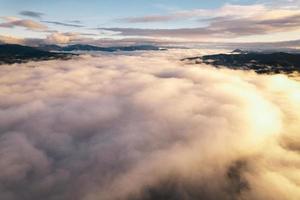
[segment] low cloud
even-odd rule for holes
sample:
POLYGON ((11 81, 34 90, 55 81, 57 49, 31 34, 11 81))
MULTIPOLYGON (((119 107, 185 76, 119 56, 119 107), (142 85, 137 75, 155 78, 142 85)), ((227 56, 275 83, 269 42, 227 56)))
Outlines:
POLYGON ((200 199, 211 200, 220 199, 269 200, 274 199, 287 200, 300 198, 299 186, 300 144, 299 132, 300 116, 300 84, 284 75, 258 75, 252 72, 235 71, 215 68, 205 65, 186 65, 177 60, 181 58, 215 51, 183 50, 171 50, 162 52, 133 53, 129 55, 115 54, 100 54, 93 56, 84 55, 67 61, 32 62, 26 64, 2 65, 0 69, 0 155, 0 195, 2 199, 17 200, 43 199, 48 200, 108 200, 123 199, 127 200, 144 199, 150 200, 167 199, 200 199))
POLYGON ((110 46, 122 46, 139 45, 143 45, 147 44, 152 45, 167 45, 171 43, 174 44, 172 41, 165 40, 161 40, 142 38, 133 38, 135 37, 117 39, 107 38, 96 38, 102 33, 76 32, 67 32, 47 31, 48 35, 44 38, 25 38, 15 37, 4 35, 0 35, 0 43, 19 44, 27 45, 32 46, 37 46, 41 44, 85 44, 103 46, 103 47, 110 46))
POLYGON ((22 44, 24 43, 24 39, 14 37, 8 36, 6 36, 0 35, 0 43, 9 44, 22 44))
POLYGON ((105 47, 114 46, 148 45, 155 45, 164 47, 174 48, 172 47, 181 48, 198 48, 205 49, 210 48, 227 49, 231 50, 239 48, 253 50, 259 50, 268 49, 280 51, 293 51, 293 49, 300 49, 300 40, 290 40, 279 42, 249 42, 245 43, 241 42, 206 42, 184 41, 175 41, 171 39, 155 38, 146 38, 132 37, 117 39, 107 38, 103 38, 95 39, 94 37, 101 35, 93 33, 69 32, 54 32, 48 34, 45 38, 21 38, 4 35, 0 35, 0 43, 19 44, 32 46, 36 46, 44 44, 85 44, 101 46, 105 47))
POLYGON ((78 33, 66 32, 68 33, 65 33, 55 32, 47 36, 46 40, 45 38, 45 43, 56 44, 66 44, 74 42, 80 42, 80 41, 82 38, 80 34, 78 33))

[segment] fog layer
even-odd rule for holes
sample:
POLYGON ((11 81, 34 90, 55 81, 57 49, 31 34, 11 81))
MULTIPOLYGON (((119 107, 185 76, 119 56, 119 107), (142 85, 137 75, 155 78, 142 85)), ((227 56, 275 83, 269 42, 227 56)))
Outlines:
POLYGON ((202 65, 184 65, 179 59, 200 53, 183 50, 174 50, 166 52, 152 52, 129 55, 105 54, 94 56, 81 56, 68 61, 52 61, 0 66, 0 200, 173 200, 300 200, 300 83, 283 75, 258 75, 253 72, 234 71, 202 65))

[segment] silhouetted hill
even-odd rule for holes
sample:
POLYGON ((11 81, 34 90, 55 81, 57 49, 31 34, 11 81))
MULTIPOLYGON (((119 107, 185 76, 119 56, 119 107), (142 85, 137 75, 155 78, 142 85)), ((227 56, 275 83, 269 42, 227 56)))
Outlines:
POLYGON ((212 65, 217 67, 224 66, 233 69, 249 70, 253 70, 259 73, 291 73, 295 71, 300 72, 300 54, 297 54, 281 52, 270 53, 264 52, 249 52, 239 51, 232 54, 225 54, 207 55, 200 57, 187 58, 182 60, 189 61, 194 61, 194 63, 203 63, 212 65))
POLYGON ((52 44, 51 45, 43 44, 44 45, 40 45, 38 48, 38 49, 46 51, 62 51, 62 47, 58 45, 52 44))
POLYGON ((140 45, 136 46, 131 46, 115 47, 111 47, 117 51, 152 51, 165 50, 167 49, 163 49, 159 47, 150 45, 140 45))
POLYGON ((51 60, 52 59, 65 59, 69 58, 71 54, 56 53, 44 51, 33 47, 24 46, 20 45, 12 44, 0 44, 0 64, 4 64, 21 63, 31 61, 51 60))
POLYGON ((159 47, 149 45, 129 46, 107 47, 101 47, 90 45, 86 45, 78 44, 65 46, 51 45, 42 45, 37 48, 33 47, 25 46, 14 44, 0 44, 0 64, 4 64, 21 63, 31 61, 49 60, 54 59, 67 59, 76 54, 66 53, 59 53, 61 52, 84 51, 102 51, 106 52, 127 51, 134 51, 163 50, 159 47))
POLYGON ((240 49, 236 49, 234 50, 230 53, 241 54, 245 54, 249 52, 247 51, 245 51, 240 49))
POLYGON ((104 51, 110 52, 114 51, 110 49, 109 48, 101 47, 90 45, 74 44, 76 45, 72 45, 66 46, 61 48, 61 51, 104 51))

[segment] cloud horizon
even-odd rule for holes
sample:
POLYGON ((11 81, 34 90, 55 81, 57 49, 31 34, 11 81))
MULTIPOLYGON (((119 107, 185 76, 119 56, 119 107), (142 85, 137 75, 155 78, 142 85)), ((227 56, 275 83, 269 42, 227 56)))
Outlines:
POLYGON ((265 200, 274 199, 287 200, 300 198, 298 167, 300 163, 298 134, 300 118, 299 111, 300 83, 284 75, 258 75, 252 72, 234 71, 226 69, 217 69, 207 65, 184 65, 177 58, 198 55, 208 51, 192 50, 173 50, 165 52, 151 52, 127 54, 111 54, 85 55, 66 61, 31 62, 24 64, 2 65, 0 73, 0 120, 1 133, 0 140, 0 196, 6 200, 30 200, 34 199, 55 200, 109 200, 124 199, 129 200, 144 199, 148 200, 171 199, 202 199, 209 200, 224 199, 265 200))

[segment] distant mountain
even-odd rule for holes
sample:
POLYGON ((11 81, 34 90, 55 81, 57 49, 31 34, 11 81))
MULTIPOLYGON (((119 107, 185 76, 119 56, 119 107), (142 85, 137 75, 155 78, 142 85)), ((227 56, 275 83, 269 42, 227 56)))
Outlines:
POLYGON ((31 61, 49 60, 54 59, 68 59, 76 54, 71 53, 66 53, 64 52, 83 51, 102 51, 106 52, 127 51, 145 51, 154 50, 152 51, 164 50, 162 48, 150 45, 125 46, 109 47, 100 47, 91 45, 87 45, 79 44, 65 46, 51 45, 41 45, 37 48, 33 47, 25 46, 14 44, 0 44, 0 64, 4 64, 21 63, 31 61))
POLYGON ((62 47, 60 51, 102 51, 113 52, 114 50, 108 48, 95 46, 91 45, 86 45, 78 44, 74 44, 76 45, 71 45, 63 47, 62 47))
POLYGON ((39 48, 39 49, 49 51, 100 51, 107 52, 126 51, 146 51, 153 50, 151 51, 165 50, 161 48, 156 46, 148 45, 142 45, 128 46, 124 46, 106 47, 102 47, 91 45, 78 44, 74 44, 74 45, 63 46, 53 45, 41 45, 39 48))
POLYGON ((245 51, 240 49, 236 49, 234 50, 230 53, 241 54, 245 54, 249 52, 247 51, 245 51))
POLYGON ((62 51, 62 47, 61 46, 52 44, 52 45, 43 44, 39 46, 38 49, 45 51, 62 51))
POLYGON ((4 64, 21 63, 31 61, 51 60, 52 59, 65 59, 69 58, 72 54, 58 53, 48 52, 37 48, 19 45, 13 44, 0 44, 0 64, 4 64))
POLYGON ((161 48, 156 46, 148 45, 139 45, 135 46, 131 46, 111 47, 111 48, 116 50, 114 51, 153 51, 166 50, 165 48, 161 48))
POLYGON ((300 50, 299 49, 283 48, 278 48, 276 49, 248 49, 246 50, 236 49, 231 52, 233 54, 240 54, 257 53, 263 54, 278 53, 284 52, 287 53, 296 54, 300 54, 300 50))
POLYGON ((216 67, 220 67, 222 66, 227 67, 233 69, 250 70, 254 70, 258 73, 291 73, 295 71, 300 72, 300 54, 294 53, 277 52, 273 53, 263 52, 244 52, 244 51, 240 53, 236 52, 229 54, 224 54, 208 55, 200 57, 195 57, 183 59, 185 61, 192 61, 197 64, 198 63, 203 63, 212 65, 216 67))

